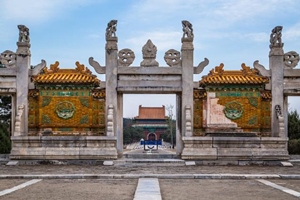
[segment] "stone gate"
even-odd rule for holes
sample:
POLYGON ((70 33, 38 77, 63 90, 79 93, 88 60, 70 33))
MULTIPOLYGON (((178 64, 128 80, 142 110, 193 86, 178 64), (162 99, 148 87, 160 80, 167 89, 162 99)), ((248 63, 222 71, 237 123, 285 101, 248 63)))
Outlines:
POLYGON ((194 36, 192 24, 186 20, 182 21, 182 27, 181 50, 169 49, 164 56, 167 66, 161 66, 156 60, 157 47, 149 39, 142 48, 143 58, 139 66, 131 66, 135 58, 134 52, 130 48, 118 49, 117 26, 117 20, 113 20, 108 23, 105 34, 106 39, 105 54, 105 66, 101 66, 93 57, 89 57, 89 64, 100 74, 105 74, 105 82, 99 80, 84 66, 77 62, 75 70, 67 72, 58 68, 58 63, 52 64, 48 70, 44 60, 38 65, 31 67, 29 29, 23 25, 19 25, 19 37, 16 52, 6 50, 1 54, 0 83, 0 94, 11 94, 13 103, 12 118, 13 129, 12 137, 13 145, 10 157, 14 159, 116 159, 123 155, 123 94, 176 94, 176 152, 182 159, 205 160, 288 160, 287 143, 287 95, 299 95, 300 87, 300 69, 292 69, 298 64, 299 56, 295 51, 284 53, 281 38, 282 26, 275 27, 272 31, 270 37, 269 71, 256 60, 251 68, 242 63, 242 70, 224 70, 224 63, 211 70, 209 74, 198 81, 194 82, 193 75, 200 74, 209 63, 208 58, 194 67, 194 49, 193 44, 194 36), (85 80, 92 79, 91 83, 85 80))

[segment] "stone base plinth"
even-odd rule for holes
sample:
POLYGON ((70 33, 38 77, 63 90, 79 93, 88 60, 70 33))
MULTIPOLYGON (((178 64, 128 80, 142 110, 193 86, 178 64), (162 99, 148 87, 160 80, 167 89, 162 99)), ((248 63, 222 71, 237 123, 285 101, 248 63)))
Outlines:
POLYGON ((13 136, 11 139, 13 144, 10 156, 10 159, 15 160, 20 159, 18 160, 33 159, 37 160, 60 159, 66 159, 70 160, 75 159, 117 159, 116 141, 116 137, 96 136, 13 136))
POLYGON ((266 138, 254 137, 183 137, 184 147, 181 156, 182 159, 193 160, 245 160, 253 161, 266 160, 289 160, 289 155, 287 149, 287 145, 288 139, 286 138, 270 137, 266 138))

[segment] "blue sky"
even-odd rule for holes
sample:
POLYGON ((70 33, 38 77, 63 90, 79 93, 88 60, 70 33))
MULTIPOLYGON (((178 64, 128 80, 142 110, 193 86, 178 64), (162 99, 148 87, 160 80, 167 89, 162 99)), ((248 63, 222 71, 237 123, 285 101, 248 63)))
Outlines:
MULTIPOLYGON (((241 62, 251 67, 256 59, 268 69, 269 36, 272 29, 278 25, 283 26, 283 39, 285 52, 294 50, 299 52, 300 46, 300 6, 299 1, 293 0, 134 0, 122 1, 100 0, 28 0, 24 1, 14 0, 0 0, 0 51, 9 50, 16 51, 16 42, 18 38, 17 24, 24 24, 30 29, 32 65, 38 64, 42 58, 46 61, 48 66, 56 61, 60 62, 60 68, 74 68, 76 60, 88 67, 95 73, 88 63, 88 58, 93 56, 101 65, 105 65, 105 39, 104 34, 108 22, 113 19, 118 19, 117 32, 119 49, 130 48, 135 52, 136 58, 132 66, 138 66, 142 59, 141 49, 149 38, 158 47, 157 60, 162 66, 166 66, 163 56, 165 51, 172 48, 180 51, 182 30, 181 25, 181 20, 188 20, 193 24, 194 32, 194 65, 196 66, 206 57, 211 61, 203 73, 194 77, 194 81, 198 80, 210 70, 221 63, 225 65, 224 69, 241 69, 241 62)), ((160 95, 152 96, 146 96, 124 95, 124 117, 133 117, 137 115, 138 105, 148 106, 175 105, 175 95, 165 96, 160 95)), ((290 108, 300 110, 300 97, 295 98, 289 98, 290 108)), ((103 76, 99 76, 100 80, 104 80, 103 76)))

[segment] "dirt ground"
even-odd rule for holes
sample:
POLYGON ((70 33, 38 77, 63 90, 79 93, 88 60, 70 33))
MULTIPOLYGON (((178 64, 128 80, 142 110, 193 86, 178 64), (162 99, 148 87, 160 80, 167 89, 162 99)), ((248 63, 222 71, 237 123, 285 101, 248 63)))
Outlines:
MULTIPOLYGON (((116 179, 112 180, 103 180, 95 179, 91 180, 79 179, 62 179, 58 180, 43 180, 37 183, 3 196, 0 199, 7 200, 21 200, 30 199, 34 200, 36 199, 59 200, 82 200, 87 199, 91 200, 95 199, 100 200, 131 200, 133 199, 137 184, 138 179, 124 179, 120 180, 116 179)), ((2 179, 0 183, 5 184, 2 179)))
MULTIPOLYGON (((290 200, 295 200, 300 198, 292 196, 281 191, 267 186, 255 180, 206 180, 192 179, 168 180, 164 179, 159 181, 162 195, 164 200, 188 199, 193 200, 203 199, 204 200, 241 200, 239 199, 248 200, 283 200, 281 199, 290 200)), ((300 182, 298 179, 298 185, 300 182)))

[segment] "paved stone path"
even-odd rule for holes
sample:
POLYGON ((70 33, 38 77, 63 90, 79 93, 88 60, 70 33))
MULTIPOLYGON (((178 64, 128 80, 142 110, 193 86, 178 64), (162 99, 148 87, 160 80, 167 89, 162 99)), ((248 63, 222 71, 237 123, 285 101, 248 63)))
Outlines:
POLYGON ((160 191, 159 182, 157 178, 140 178, 138 182, 137 188, 135 192, 134 200, 162 200, 160 191))

